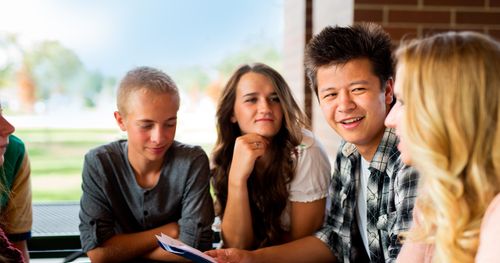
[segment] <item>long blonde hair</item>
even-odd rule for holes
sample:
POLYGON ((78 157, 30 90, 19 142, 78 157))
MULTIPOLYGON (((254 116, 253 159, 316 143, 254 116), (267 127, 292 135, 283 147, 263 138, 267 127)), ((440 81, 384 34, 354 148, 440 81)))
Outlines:
POLYGON ((406 108, 403 124, 403 136, 407 139, 412 163, 421 174, 420 191, 416 204, 419 211, 419 223, 409 235, 411 239, 433 244, 435 248, 434 262, 473 262, 478 247, 481 222, 489 203, 500 190, 500 44, 489 37, 478 33, 468 32, 449 32, 404 44, 396 52, 398 63, 397 78, 401 78, 402 97, 406 108))

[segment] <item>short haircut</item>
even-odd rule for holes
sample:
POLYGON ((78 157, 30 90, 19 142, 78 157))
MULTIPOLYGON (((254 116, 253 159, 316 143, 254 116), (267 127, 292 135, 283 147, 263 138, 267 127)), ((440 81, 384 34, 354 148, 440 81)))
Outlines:
POLYGON ((345 64, 353 59, 366 58, 371 62, 372 66, 373 72, 380 80, 382 89, 386 88, 384 83, 394 75, 394 64, 392 54, 392 43, 389 35, 385 32, 381 26, 373 23, 361 23, 346 27, 326 27, 318 34, 314 36, 306 46, 305 55, 305 65, 306 73, 309 79, 311 87, 318 97, 317 84, 317 72, 319 67, 345 64))
POLYGON ((117 107, 119 112, 123 115, 127 115, 127 104, 129 97, 133 92, 143 89, 156 94, 168 93, 176 96, 178 100, 180 99, 178 89, 172 78, 162 71, 151 67, 138 67, 133 69, 128 72, 121 81, 117 93, 117 107))

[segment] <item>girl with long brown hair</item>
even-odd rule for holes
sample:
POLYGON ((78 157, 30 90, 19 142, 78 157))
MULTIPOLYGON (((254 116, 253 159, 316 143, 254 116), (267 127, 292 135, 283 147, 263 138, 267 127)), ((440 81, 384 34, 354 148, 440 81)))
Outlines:
POLYGON ((213 182, 221 219, 221 230, 224 246, 249 249, 279 244, 310 235, 323 224, 327 191, 330 178, 330 164, 321 144, 307 128, 305 117, 295 101, 288 85, 279 73, 267 65, 257 63, 240 66, 232 76, 225 87, 218 103, 217 114, 217 125, 218 137, 212 157, 213 166, 212 170, 213 182))

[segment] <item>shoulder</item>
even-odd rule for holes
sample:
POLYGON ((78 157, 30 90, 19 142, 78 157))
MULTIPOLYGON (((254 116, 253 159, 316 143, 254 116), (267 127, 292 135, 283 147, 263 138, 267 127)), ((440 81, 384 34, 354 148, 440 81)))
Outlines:
POLYGON ((90 157, 92 156, 96 156, 110 154, 124 153, 127 146, 127 140, 118 140, 102 145, 98 146, 94 148, 93 148, 87 152, 86 156, 90 157))
POLYGON ((174 141, 172 145, 170 150, 174 153, 175 156, 181 156, 186 158, 193 157, 191 158, 196 158, 202 156, 206 156, 206 155, 205 151, 200 147, 201 146, 188 144, 176 141, 174 141))
POLYGON ((90 150, 86 153, 85 158, 85 162, 84 166, 101 166, 106 164, 106 166, 121 166, 127 159, 127 140, 118 140, 107 144, 101 145, 90 150))
POLYGON ((308 148, 314 145, 316 141, 315 135, 312 132, 312 131, 306 129, 302 129, 302 139, 301 144, 296 147, 303 148, 308 148))
POLYGON ((186 144, 175 141, 174 142, 167 153, 163 169, 177 175, 175 180, 182 180, 181 178, 191 181, 196 184, 202 184, 207 182, 210 174, 209 165, 209 161, 207 156, 203 149, 199 146, 186 144))
POLYGON ((200 146, 187 144, 176 141, 174 141, 169 150, 167 154, 168 163, 176 162, 177 164, 182 163, 191 163, 195 162, 201 165, 208 162, 208 157, 204 150, 200 146))
POLYGON ((10 135, 9 138, 9 145, 12 145, 14 147, 19 147, 24 148, 24 142, 18 137, 14 135, 10 135))
POLYGON ((331 172, 330 162, 327 155, 319 141, 314 137, 313 133, 307 130, 303 130, 303 139, 301 144, 296 147, 298 155, 298 160, 293 180, 290 183, 289 189, 290 195, 289 200, 297 202, 310 202, 325 197, 327 193, 331 172))
MULTIPOLYGON (((14 180, 18 172, 23 169, 23 162, 25 166, 27 163, 27 158, 26 153, 25 146, 21 139, 13 135, 9 135, 9 143, 5 152, 4 157, 3 169, 6 176, 8 180, 14 180)), ((11 183, 7 182, 7 183, 8 186, 11 183)))
POLYGON ((14 135, 10 135, 9 138, 9 143, 6 150, 5 155, 5 159, 12 159, 12 158, 16 159, 20 157, 20 156, 23 157, 25 153, 25 145, 23 141, 19 138, 14 135))
POLYGON ((318 153, 323 155, 327 155, 323 148, 323 146, 321 143, 311 131, 304 129, 302 131, 302 139, 301 143, 297 146, 296 147, 297 153, 298 151, 299 156, 305 153, 309 152, 318 153))
POLYGON ((316 176, 325 177, 329 177, 331 168, 329 159, 327 154, 322 145, 316 138, 313 133, 307 130, 303 130, 303 139, 301 144, 296 147, 298 157, 296 173, 296 178, 301 177, 307 177, 316 176))

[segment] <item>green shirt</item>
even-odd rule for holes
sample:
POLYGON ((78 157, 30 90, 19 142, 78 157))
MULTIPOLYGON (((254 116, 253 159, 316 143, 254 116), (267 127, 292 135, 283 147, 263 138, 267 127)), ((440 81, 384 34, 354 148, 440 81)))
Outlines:
POLYGON ((0 212, 7 205, 9 198, 9 194, 11 190, 17 174, 22 164, 25 153, 25 146, 23 142, 17 137, 13 135, 9 135, 9 142, 8 146, 4 155, 4 163, 0 171, 1 177, 1 182, 7 191, 3 193, 0 197, 0 212))

